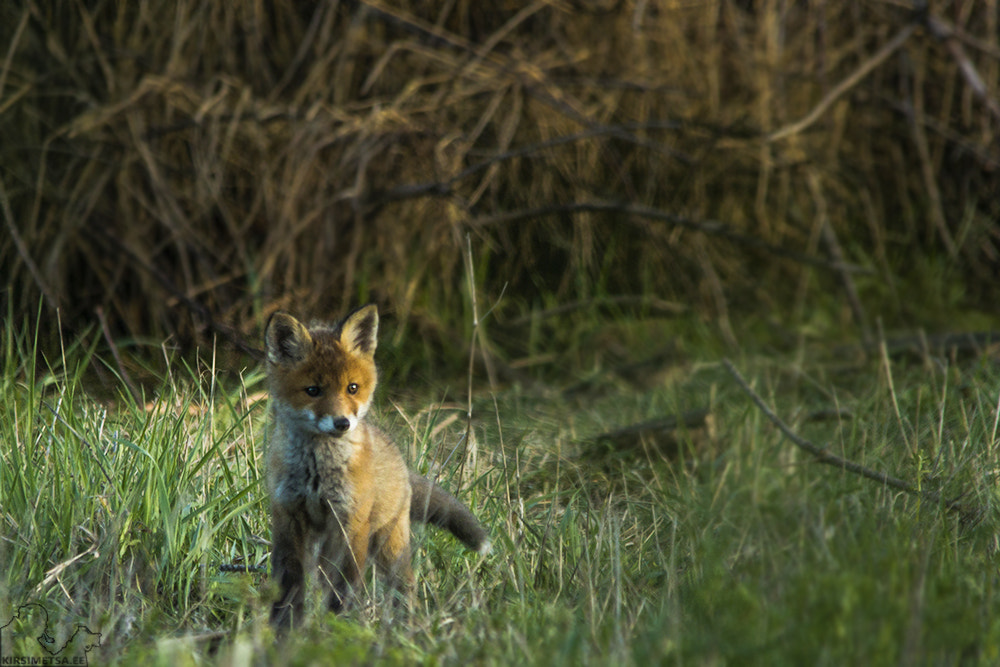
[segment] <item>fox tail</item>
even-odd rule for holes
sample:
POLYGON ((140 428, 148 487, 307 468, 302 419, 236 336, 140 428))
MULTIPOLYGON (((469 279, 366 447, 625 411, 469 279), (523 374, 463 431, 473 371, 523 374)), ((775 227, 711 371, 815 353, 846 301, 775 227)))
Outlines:
POLYGON ((485 555, 490 552, 491 546, 486 530, 468 509, 456 498, 431 480, 415 473, 410 472, 410 481, 412 492, 410 508, 411 521, 432 524, 449 531, 469 548, 485 555))

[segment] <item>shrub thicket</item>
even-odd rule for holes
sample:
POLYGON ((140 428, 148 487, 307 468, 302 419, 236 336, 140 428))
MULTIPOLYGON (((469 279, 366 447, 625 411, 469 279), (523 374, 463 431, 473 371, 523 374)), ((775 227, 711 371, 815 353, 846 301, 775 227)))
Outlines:
POLYGON ((467 246, 475 250, 477 279, 494 298, 506 283, 505 307, 510 318, 542 305, 643 295, 679 302, 723 323, 740 311, 792 317, 810 299, 842 289, 854 324, 864 331, 867 308, 908 321, 908 285, 948 281, 968 305, 996 302, 1000 193, 1000 34, 995 3, 933 2, 924 14, 907 12, 899 3, 779 2, 468 2, 320 2, 134 3, 42 1, 6 4, 0 33, 6 46, 0 78, 0 193, 7 234, 0 236, 0 261, 11 312, 60 307, 63 323, 78 326, 101 308, 112 332, 200 341, 213 329, 233 339, 257 330, 262 314, 279 306, 322 316, 373 299, 412 325, 446 342, 466 320, 467 246))

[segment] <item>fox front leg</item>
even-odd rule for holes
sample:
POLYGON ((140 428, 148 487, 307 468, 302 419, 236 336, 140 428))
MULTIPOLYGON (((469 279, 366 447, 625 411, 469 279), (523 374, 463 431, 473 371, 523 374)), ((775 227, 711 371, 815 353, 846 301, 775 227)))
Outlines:
POLYGON ((321 547, 319 563, 320 580, 327 593, 326 603, 329 610, 338 613, 350 607, 357 592, 362 588, 364 570, 368 555, 369 537, 366 530, 360 530, 360 525, 357 530, 352 530, 350 538, 339 531, 328 536, 321 547))
POLYGON ((270 623, 281 631, 301 621, 304 609, 305 587, 305 535, 293 518, 288 516, 281 510, 273 510, 274 524, 272 531, 272 578, 279 584, 280 596, 273 604, 270 616, 270 623))

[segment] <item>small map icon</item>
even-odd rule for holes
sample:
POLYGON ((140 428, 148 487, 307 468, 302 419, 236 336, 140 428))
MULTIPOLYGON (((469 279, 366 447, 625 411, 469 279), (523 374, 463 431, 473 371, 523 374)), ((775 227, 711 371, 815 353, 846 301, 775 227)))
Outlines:
POLYGON ((87 626, 80 624, 61 626, 52 624, 47 609, 39 603, 28 603, 18 607, 13 616, 8 619, 0 619, 0 665, 30 664, 35 665, 88 665, 88 652, 101 644, 101 633, 91 631, 87 626))

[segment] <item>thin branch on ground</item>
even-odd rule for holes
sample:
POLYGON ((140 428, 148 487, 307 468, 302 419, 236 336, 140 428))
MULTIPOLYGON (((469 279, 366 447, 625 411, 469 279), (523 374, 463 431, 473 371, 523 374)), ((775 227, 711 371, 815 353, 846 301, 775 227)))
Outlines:
POLYGON ((910 354, 925 358, 935 353, 965 355, 983 355, 989 347, 1000 343, 1000 331, 960 332, 937 334, 926 334, 922 332, 917 334, 885 339, 883 343, 876 340, 869 344, 859 343, 835 346, 832 350, 832 355, 838 358, 847 358, 861 353, 868 355, 878 352, 880 347, 884 344, 886 354, 891 357, 898 357, 905 354, 910 354))
POLYGON ((723 359, 723 365, 740 387, 744 391, 767 418, 794 444, 812 455, 818 462, 830 465, 877 482, 884 485, 930 501, 958 514, 965 525, 973 525, 979 522, 985 513, 985 509, 980 506, 960 503, 958 498, 948 500, 935 491, 920 488, 899 478, 866 467, 848 459, 832 454, 829 450, 799 436, 772 411, 764 401, 749 385, 732 363, 727 359, 723 359))

